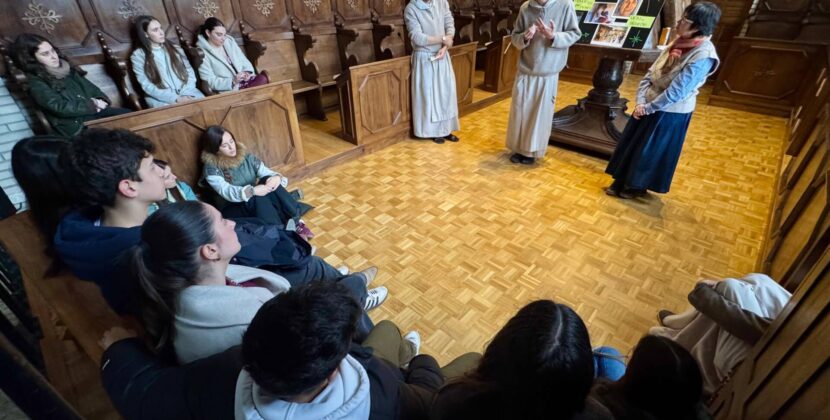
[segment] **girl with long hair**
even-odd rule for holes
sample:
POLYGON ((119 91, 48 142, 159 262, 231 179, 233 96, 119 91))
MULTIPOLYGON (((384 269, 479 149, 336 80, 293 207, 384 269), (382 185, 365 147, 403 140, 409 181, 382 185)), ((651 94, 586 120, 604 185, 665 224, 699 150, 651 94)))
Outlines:
POLYGON ((568 306, 548 300, 539 300, 525 306, 499 331, 487 347, 477 367, 466 375, 444 386, 436 397, 431 415, 432 419, 566 419, 583 410, 585 400, 594 379, 594 364, 588 331, 580 317, 568 306))
POLYGON ((165 34, 160 22, 152 16, 139 16, 135 19, 134 28, 138 46, 131 56, 132 69, 145 95, 145 100, 148 106, 157 107, 205 97, 196 87, 196 77, 193 69, 187 61, 183 51, 166 39, 165 34))
POLYGON ((26 74, 29 87, 29 94, 38 108, 43 112, 52 129, 56 134, 69 137, 77 134, 83 129, 85 121, 128 113, 128 109, 112 107, 110 98, 96 86, 84 77, 85 72, 73 64, 48 40, 40 35, 23 33, 16 38, 12 46, 12 56, 18 68, 26 74))

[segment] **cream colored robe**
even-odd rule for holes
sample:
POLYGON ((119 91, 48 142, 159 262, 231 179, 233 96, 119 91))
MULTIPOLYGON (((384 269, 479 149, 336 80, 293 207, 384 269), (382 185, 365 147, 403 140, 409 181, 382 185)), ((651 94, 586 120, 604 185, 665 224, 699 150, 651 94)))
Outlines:
POLYGON ((455 79, 449 52, 447 52, 441 60, 431 61, 430 57, 434 56, 442 45, 428 43, 428 37, 454 36, 455 31, 453 18, 447 0, 431 0, 428 4, 422 0, 412 0, 406 7, 404 15, 413 50, 411 58, 411 76, 412 120, 415 137, 430 138, 444 137, 459 129, 456 86, 455 79))
POLYGON ((559 73, 567 63, 568 48, 580 38, 581 34, 572 0, 548 0, 543 6, 535 0, 529 0, 522 5, 512 33, 512 45, 521 51, 517 74, 512 94, 512 101, 506 139, 507 148, 514 152, 530 157, 542 158, 545 154, 551 131, 559 73), (522 37, 526 29, 533 25, 539 16, 547 23, 553 19, 556 31, 552 42, 544 38, 538 30, 532 41, 526 43, 522 37))

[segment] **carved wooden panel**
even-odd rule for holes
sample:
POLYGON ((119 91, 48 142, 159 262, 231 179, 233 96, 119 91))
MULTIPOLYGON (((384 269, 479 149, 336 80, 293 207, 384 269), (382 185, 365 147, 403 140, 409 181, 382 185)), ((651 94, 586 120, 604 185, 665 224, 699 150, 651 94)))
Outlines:
POLYGON ((315 42, 314 47, 309 50, 307 57, 310 61, 314 61, 317 65, 319 70, 320 80, 322 83, 331 82, 333 76, 340 73, 342 69, 339 57, 337 53, 338 47, 336 35, 332 34, 314 36, 315 42))
POLYGON ((4 2, 3 12, 0 16, 0 32, 4 41, 11 43, 18 34, 26 32, 41 35, 53 41, 56 46, 68 52, 74 49, 80 49, 90 44, 89 37, 91 26, 85 19, 81 5, 76 1, 42 0, 17 0, 10 3, 4 2))
POLYGON ((200 137, 208 125, 220 124, 233 132, 237 140, 243 143, 268 165, 286 171, 304 164, 302 145, 292 90, 289 83, 280 83, 212 96, 207 98, 190 102, 142 111, 87 123, 91 127, 126 128, 148 138, 157 146, 155 155, 170 162, 177 175, 193 186, 199 179, 201 166, 199 160, 200 137), (250 124, 253 119, 258 124, 250 124))
POLYGON ((403 19, 403 12, 406 5, 406 0, 371 0, 371 6, 381 21, 394 21, 403 19))
POLYGON ((828 417, 827 393, 830 388, 830 347, 826 345, 827 335, 830 331, 830 231, 824 229, 818 236, 815 246, 804 261, 804 267, 799 270, 798 287, 789 303, 755 346, 730 380, 714 397, 711 406, 715 419, 756 419, 763 418, 790 419, 823 418, 828 417))
POLYGON ((275 30, 277 32, 285 32, 290 31, 290 21, 285 0, 239 0, 239 9, 240 13, 239 20, 243 20, 245 24, 250 26, 253 31, 275 30))
POLYGON ((371 18, 370 0, 334 0, 332 3, 336 13, 342 20, 345 26, 348 26, 353 23, 358 22, 369 22, 371 18))
POLYGON ((795 105, 804 83, 813 83, 814 79, 810 80, 803 75, 811 73, 811 67, 824 65, 827 61, 826 48, 819 45, 766 39, 736 37, 721 69, 710 99, 710 104, 733 106, 753 111, 785 116, 789 115, 791 107, 795 105))
POLYGON ((449 2, 452 8, 456 8, 459 10, 469 10, 471 11, 475 9, 476 5, 476 0, 450 0, 449 2))
POLYGON ((293 12, 292 15, 296 20, 297 25, 303 30, 307 27, 324 24, 328 24, 333 27, 333 12, 331 0, 289 0, 289 6, 293 12))
POLYGON ((358 66, 350 67, 349 78, 354 130, 357 144, 365 144, 406 135, 410 130, 410 100, 409 91, 410 57, 402 57, 358 66))
POLYGON ((163 27, 167 28, 169 24, 163 2, 159 0, 150 0, 146 1, 134 0, 91 0, 90 2, 95 11, 100 29, 108 38, 111 48, 121 47, 133 44, 132 33, 132 19, 141 15, 150 15, 156 17, 161 22, 163 27))
POLYGON ((475 63, 477 43, 473 43, 475 42, 454 46, 449 50, 451 57, 455 78, 458 107, 460 110, 463 105, 471 104, 473 100, 473 95, 475 79, 475 63))

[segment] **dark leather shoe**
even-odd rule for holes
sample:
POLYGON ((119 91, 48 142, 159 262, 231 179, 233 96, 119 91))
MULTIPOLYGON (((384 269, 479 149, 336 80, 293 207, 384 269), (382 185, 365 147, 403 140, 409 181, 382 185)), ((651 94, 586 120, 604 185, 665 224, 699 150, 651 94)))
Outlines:
POLYGON ((433 138, 432 141, 438 144, 443 144, 445 141, 445 139, 443 138, 433 138))
POLYGON ((517 153, 513 153, 515 154, 511 155, 510 160, 513 164, 514 163, 518 164, 522 162, 522 158, 523 156, 517 153))
POLYGON ((452 134, 450 134, 446 136, 443 138, 451 142, 458 142, 459 140, 460 139, 456 136, 452 134))

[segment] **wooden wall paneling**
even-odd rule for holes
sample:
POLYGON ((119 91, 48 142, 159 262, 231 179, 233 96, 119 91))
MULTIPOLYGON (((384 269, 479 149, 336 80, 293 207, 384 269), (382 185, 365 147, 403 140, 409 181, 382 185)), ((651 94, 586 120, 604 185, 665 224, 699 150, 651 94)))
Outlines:
POLYGON ((827 105, 830 101, 830 62, 825 62, 824 66, 816 65, 813 74, 805 75, 806 81, 798 105, 793 108, 788 123, 788 131, 785 140, 785 153, 789 155, 797 155, 806 138, 812 131, 822 112, 827 112, 827 105))
POLYGON ((519 50, 510 45, 511 39, 510 34, 501 38, 501 40, 489 44, 485 53, 485 78, 482 88, 487 91, 498 93, 511 89, 518 68, 519 50))
MULTIPOLYGON (((723 59, 727 54, 731 47, 731 42, 735 36, 741 35, 741 31, 747 18, 749 12, 752 6, 753 0, 712 0, 712 2, 718 5, 722 11, 721 19, 712 36, 712 41, 715 45, 719 56, 723 59)), ((677 17, 666 23, 670 25, 674 25, 677 17)))
MULTIPOLYGON (((393 139, 407 137, 411 128, 410 102, 409 91, 410 59, 408 56, 352 67, 345 76, 350 84, 352 119, 354 128, 356 144, 363 145, 393 139)), ((344 132, 347 131, 345 127, 349 123, 344 123, 344 132)))
POLYGON ((211 17, 215 17, 221 20, 225 25, 231 35, 239 37, 238 22, 237 17, 234 12, 231 0, 165 0, 168 5, 168 10, 175 12, 175 18, 170 26, 179 26, 185 34, 190 42, 194 42, 198 29, 207 18, 211 17))
POLYGON ((465 44, 453 46, 449 51, 451 58, 456 84, 456 89, 458 105, 459 110, 465 106, 472 103, 475 79, 475 66, 477 43, 471 42, 465 44))
POLYGON ((781 116, 789 116, 791 108, 795 105, 804 83, 813 83, 814 80, 806 80, 803 76, 809 72, 810 68, 826 61, 826 46, 785 41, 742 37, 736 37, 724 62, 709 100, 710 105, 729 106, 754 112, 758 112, 781 116))
POLYGON ((789 303, 736 371, 732 378, 714 397, 711 406, 715 419, 747 419, 770 418, 790 419, 825 418, 830 414, 827 403, 830 386, 830 366, 827 362, 830 357, 830 348, 826 344, 826 338, 830 332, 830 230, 825 225, 808 257, 804 259, 800 284, 789 303))
POLYGON ((224 126, 234 133, 235 137, 270 166, 288 171, 304 164, 303 151, 291 84, 286 82, 217 95, 207 98, 89 122, 88 127, 124 128, 146 137, 156 145, 156 156, 169 161, 179 177, 193 186, 197 184, 201 174, 199 156, 201 135, 208 126, 218 124, 224 126), (253 119, 258 124, 250 124, 253 119))
POLYGON ((813 242, 819 226, 827 220, 828 205, 827 176, 826 168, 812 179, 805 178, 805 182, 810 182, 801 195, 784 193, 781 199, 782 209, 784 205, 791 206, 787 219, 781 218, 780 226, 770 239, 771 245, 765 261, 765 270, 772 277, 784 285, 792 281, 790 277, 791 272, 803 257, 813 242))

